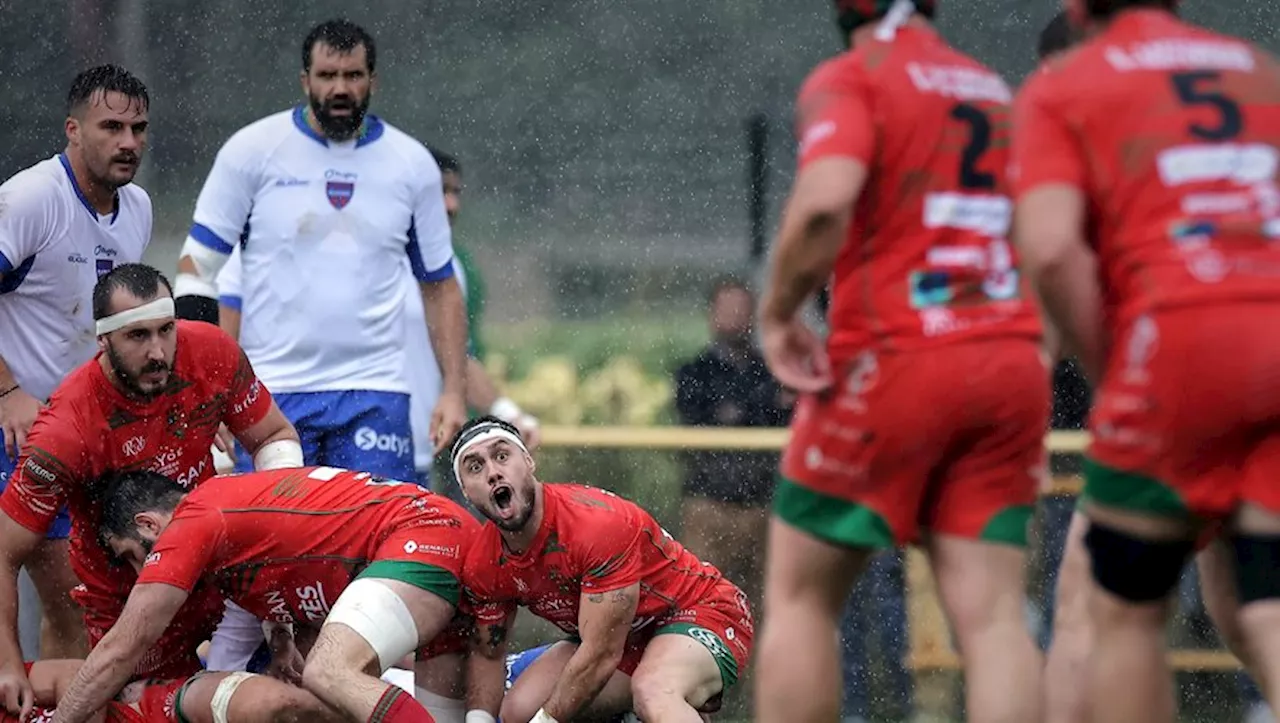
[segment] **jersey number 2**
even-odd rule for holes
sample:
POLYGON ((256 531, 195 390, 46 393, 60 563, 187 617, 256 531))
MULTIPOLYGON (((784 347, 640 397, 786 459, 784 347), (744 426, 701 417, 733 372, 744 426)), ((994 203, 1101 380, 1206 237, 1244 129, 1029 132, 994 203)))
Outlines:
POLYGON ((950 116, 966 125, 969 131, 969 140, 961 154, 958 182, 961 188, 967 190, 993 190, 996 186, 995 174, 978 170, 979 163, 991 144, 992 129, 989 117, 980 107, 966 103, 959 103, 952 108, 950 116))
POLYGON ((1202 140, 1215 141, 1227 140, 1238 136, 1243 128, 1243 119, 1239 105, 1232 99, 1215 88, 1221 79, 1219 72, 1201 70, 1175 73, 1170 76, 1176 94, 1180 102, 1185 106, 1193 107, 1197 106, 1208 107, 1216 110, 1219 120, 1216 126, 1205 126, 1194 122, 1189 124, 1188 130, 1191 135, 1202 140))

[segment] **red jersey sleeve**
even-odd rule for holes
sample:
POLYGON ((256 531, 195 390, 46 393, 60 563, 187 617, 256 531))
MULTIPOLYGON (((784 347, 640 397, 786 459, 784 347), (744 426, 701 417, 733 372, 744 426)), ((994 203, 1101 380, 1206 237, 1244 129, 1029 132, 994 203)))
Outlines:
POLYGON ((602 514, 592 517, 599 523, 583 527, 576 537, 575 551, 582 571, 581 588, 584 593, 604 593, 624 588, 640 581, 642 556, 640 548, 643 527, 637 515, 627 508, 619 508, 616 514, 602 514))
POLYGON ((234 436, 262 420, 270 409, 272 398, 269 392, 256 376, 251 364, 241 349, 230 336, 216 327, 211 328, 217 333, 211 337, 218 362, 209 365, 212 374, 216 374, 225 385, 227 402, 223 414, 223 421, 234 436))
POLYGON ((190 592, 201 578, 207 573, 224 535, 223 519, 220 510, 199 504, 180 504, 169 524, 156 541, 139 574, 136 584, 165 583, 190 592))
POLYGON ((849 157, 869 165, 874 153, 876 134, 867 94, 857 66, 846 55, 817 68, 802 87, 797 100, 796 133, 800 141, 797 164, 801 168, 818 159, 830 157, 849 157))
POLYGON ((30 431, 15 469, 0 499, 0 509, 20 525, 43 536, 67 501, 69 490, 86 485, 92 472, 88 450, 70 408, 58 404, 55 397, 53 404, 41 411, 30 431))
POLYGON ((1078 138, 1062 115, 1050 92, 1052 74, 1063 72, 1055 68, 1041 68, 1027 83, 1015 101, 1010 174, 1015 197, 1045 183, 1063 183, 1083 188, 1086 181, 1086 164, 1078 138))

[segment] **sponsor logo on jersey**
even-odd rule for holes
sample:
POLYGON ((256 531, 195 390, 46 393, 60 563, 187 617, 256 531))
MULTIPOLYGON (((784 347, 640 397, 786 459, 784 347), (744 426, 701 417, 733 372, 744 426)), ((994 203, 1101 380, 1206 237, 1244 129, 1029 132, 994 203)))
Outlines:
POLYGON ((88 264, 88 259, 84 256, 78 253, 73 253, 67 256, 67 261, 71 263, 82 264, 88 264))
POLYGON ((306 616, 308 620, 313 622, 325 619, 330 611, 330 607, 325 596, 322 583, 317 581, 315 584, 296 589, 299 600, 299 607, 306 616))
POLYGON ((113 270, 114 266, 114 261, 110 259, 97 259, 95 262, 95 269, 97 277, 101 278, 113 270))
POLYGON ((285 623, 293 623, 293 617, 289 609, 288 604, 281 592, 272 590, 268 592, 266 596, 266 603, 269 610, 269 615, 273 616, 276 622, 285 623))
POLYGON ((460 549, 456 546, 449 546, 430 544, 420 544, 411 540, 405 543, 403 547, 406 554, 413 554, 417 553, 442 556, 447 557, 457 557, 460 549))
POLYGON ((162 556, 162 552, 152 552, 147 555, 144 562, 144 566, 149 566, 157 564, 161 561, 162 556))
POLYGON ((94 255, 103 257, 112 258, 116 256, 118 252, 114 249, 101 245, 97 245, 94 250, 94 255))
POLYGON ((144 449, 146 445, 146 438, 140 435, 131 437, 122 444, 122 452, 127 456, 135 456, 141 453, 144 449))
POLYGON ((411 451, 411 438, 393 434, 380 434, 370 427, 361 427, 355 432, 354 439, 357 448, 367 451, 375 450, 393 452, 398 458, 408 455, 411 451))
POLYGON ((251 407, 258 400, 262 387, 260 380, 255 379, 242 399, 233 406, 233 415, 239 415, 251 407))

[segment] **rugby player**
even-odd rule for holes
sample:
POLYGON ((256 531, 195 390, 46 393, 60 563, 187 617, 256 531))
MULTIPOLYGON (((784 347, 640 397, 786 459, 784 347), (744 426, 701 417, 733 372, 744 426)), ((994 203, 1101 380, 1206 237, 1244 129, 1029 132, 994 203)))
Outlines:
POLYGON ((659 721, 698 718, 698 710, 714 711, 747 665, 754 626, 745 594, 710 564, 699 561, 638 506, 607 491, 576 484, 545 484, 536 479, 534 462, 514 425, 494 417, 482 417, 466 423, 451 446, 450 459, 468 501, 488 519, 467 556, 462 576, 476 617, 477 639, 469 659, 467 723, 491 723, 499 714, 504 723, 566 723, 580 716, 607 717, 634 709, 641 719, 659 721), (519 605, 571 635, 539 658, 503 697, 505 639, 519 605))
MULTIPOLYGON (((365 671, 380 673, 424 645, 434 654, 454 656, 455 687, 461 688, 461 655, 469 644, 470 620, 456 613, 463 559, 478 523, 459 505, 412 484, 323 466, 214 477, 191 492, 154 471, 131 471, 112 475, 102 483, 101 539, 119 560, 140 572, 118 622, 90 654, 76 680, 59 703, 59 720, 79 723, 113 696, 202 579, 258 619, 310 629, 302 678, 303 686, 334 708, 359 721, 402 723, 433 721, 433 717, 407 693, 365 671)), ((446 713, 461 722, 461 702, 446 713)))
POLYGON ((319 23, 303 40, 301 84, 307 102, 252 123, 234 134, 219 151, 197 201, 192 226, 182 250, 175 282, 179 317, 217 322, 217 275, 236 245, 241 249, 242 300, 240 344, 302 437, 306 462, 368 471, 398 479, 414 478, 414 458, 406 361, 404 264, 408 261, 424 306, 432 348, 442 376, 442 388, 429 424, 435 448, 443 447, 465 419, 466 321, 462 293, 455 277, 451 234, 437 165, 421 143, 367 111, 375 88, 376 49, 373 38, 362 28, 342 19, 319 23))
POLYGON ((1280 417, 1280 345, 1273 331, 1280 318, 1280 259, 1276 167, 1280 160, 1280 64, 1243 41, 1204 30, 1176 18, 1173 0, 1070 0, 1068 17, 1090 37, 1079 47, 1039 69, 1018 95, 1013 146, 1016 239, 1050 322, 1096 387, 1082 501, 1093 580, 1088 603, 1092 636, 1086 683, 1089 721, 1170 721, 1176 713, 1172 678, 1166 666, 1164 636, 1169 597, 1198 541, 1224 522, 1233 557, 1234 585, 1239 597, 1238 636, 1273 710, 1280 687, 1280 591, 1273 562, 1280 557, 1280 496, 1275 420, 1280 417))
MULTIPOLYGON (((1088 555, 1083 542, 1088 519, 1077 509, 1071 514, 1055 590, 1050 591, 1054 597, 1051 640, 1046 655, 1046 723, 1084 723, 1088 720, 1086 674, 1094 632, 1090 620, 1088 607, 1089 579, 1088 555)), ((1202 535, 1202 548, 1196 556, 1202 596, 1208 613, 1226 646, 1253 672, 1251 655, 1242 637, 1236 616, 1238 605, 1236 596, 1232 554, 1226 543, 1219 538, 1202 535)), ((1041 61, 1057 58, 1077 42, 1079 33, 1071 26, 1066 13, 1061 11, 1042 31, 1037 48, 1041 61)))
MULTIPOLYGON (((291 723, 337 723, 344 719, 308 692, 269 677, 240 673, 204 673, 174 680, 143 680, 130 683, 89 721, 112 723, 291 723)), ((74 659, 36 661, 24 665, 35 690, 36 706, 28 719, 21 719, 0 710, 0 723, 52 723, 57 720, 57 701, 68 688, 85 661, 74 659)))
MULTIPOLYGON (((31 690, 23 672, 16 631, 16 576, 56 518, 58 510, 66 505, 72 525, 70 560, 80 583, 72 595, 81 606, 91 647, 116 620, 135 577, 132 570, 113 565, 95 533, 101 509, 93 498, 93 481, 110 470, 149 469, 170 477, 185 487, 198 484, 214 474, 209 450, 219 424, 224 423, 253 455, 259 469, 301 465, 301 450, 296 433, 278 409, 235 343, 214 325, 175 320, 168 282, 157 270, 139 263, 112 268, 93 288, 92 303, 100 354, 68 375, 30 430, 18 469, 0 498, 0 659, 6 667, 0 678, 0 694, 11 713, 31 708, 31 690)), ((180 621, 153 647, 136 674, 174 679, 200 670, 195 647, 208 638, 222 611, 221 597, 202 589, 180 615, 180 621)))
POLYGON ((835 720, 840 698, 838 626, 848 593, 872 554, 879 549, 921 542, 929 557, 966 676, 966 712, 972 722, 1028 723, 1040 720, 1042 659, 1024 620, 1027 526, 1044 473, 1043 436, 1049 420, 1050 397, 1038 318, 1006 238, 1011 205, 1005 191, 1010 90, 1000 76, 947 45, 931 26, 934 0, 836 0, 837 20, 851 51, 821 65, 806 81, 798 96, 799 169, 782 223, 760 316, 765 359, 781 384, 800 393, 775 495, 766 566, 764 623, 755 689, 757 721, 772 723, 835 720), (831 278, 830 335, 825 342, 802 321, 799 309, 831 278))
MULTIPOLYGON (((431 473, 436 457, 430 430, 430 418, 441 388, 440 368, 431 349, 418 282, 405 258, 402 276, 406 285, 405 310, 406 374, 410 391, 410 415, 416 480, 424 487, 431 487, 431 473)), ((454 271, 466 301, 470 352, 467 361, 465 389, 467 405, 473 409, 482 410, 516 424, 530 449, 535 449, 541 435, 537 418, 525 412, 513 400, 500 394, 497 386, 478 357, 480 346, 479 310, 483 302, 476 272, 466 261, 463 249, 455 244, 456 265, 454 271)), ((244 302, 242 286, 241 251, 237 245, 217 277, 219 300, 219 325, 237 340, 241 330, 241 312, 244 302)), ((462 170, 457 158, 432 148, 431 152, 441 171, 445 210, 452 228, 461 208, 462 170)), ((444 492, 461 496, 455 485, 449 484, 444 492)))
MULTIPOLYGON (((145 153, 148 129, 149 94, 143 82, 117 65, 101 65, 77 74, 67 95, 66 146, 62 152, 16 174, 0 186, 0 426, 5 440, 0 450, 0 490, 6 485, 39 409, 70 370, 93 357, 95 349, 90 299, 95 280, 118 264, 140 261, 151 237, 152 208, 148 193, 132 182, 145 153)), ((47 657, 74 657, 84 655, 85 643, 79 612, 67 593, 76 583, 68 561, 69 518, 61 509, 26 565, 39 595, 44 616, 41 653, 47 657)), ((21 657, 0 660, 0 676, 20 670, 21 657)))

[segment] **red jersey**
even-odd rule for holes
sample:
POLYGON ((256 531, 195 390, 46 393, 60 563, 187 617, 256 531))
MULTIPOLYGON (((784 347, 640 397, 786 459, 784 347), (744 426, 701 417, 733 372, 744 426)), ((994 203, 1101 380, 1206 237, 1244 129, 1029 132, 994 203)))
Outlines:
POLYGON ((0 498, 0 509, 28 530, 44 535, 60 507, 66 504, 72 524, 70 540, 72 568, 89 591, 126 595, 134 578, 133 570, 112 564, 97 540, 99 508, 93 503, 90 486, 106 472, 142 468, 157 471, 188 487, 214 475, 211 447, 220 422, 236 435, 260 421, 270 409, 271 395, 256 377, 246 357, 231 337, 213 324, 177 321, 177 348, 168 388, 147 402, 126 397, 110 381, 96 358, 77 368, 64 380, 34 423, 10 481, 0 498))
POLYGON ((177 507, 169 525, 158 538, 138 577, 138 583, 165 583, 189 591, 203 578, 218 587, 226 596, 261 619, 319 625, 347 584, 372 561, 386 558, 386 540, 398 540, 394 550, 403 560, 438 565, 459 574, 468 541, 480 527, 473 517, 453 501, 410 483, 389 480, 366 473, 323 467, 274 470, 215 477, 189 493, 177 507))
MULTIPOLYGON (((140 681, 130 684, 120 696, 131 700, 136 698, 135 704, 114 700, 108 702, 105 712, 104 723, 174 723, 180 719, 176 716, 177 694, 187 679, 168 681, 140 681)), ((47 723, 55 718, 56 706, 36 706, 24 723, 47 723)), ((0 723, 19 723, 17 717, 0 708, 0 723)), ((29 676, 33 663, 27 662, 24 667, 29 676)))
POLYGON ((1025 85, 1016 103, 1013 178, 1017 195, 1056 182, 1080 189, 1086 196, 1091 240, 1098 255, 1107 325, 1113 333, 1143 313, 1191 305, 1280 300, 1280 195, 1276 183, 1280 136, 1280 67, 1275 60, 1245 42, 1197 28, 1162 10, 1136 9, 1122 12, 1097 36, 1057 60, 1044 65, 1025 85))
POLYGON ((544 517, 529 550, 518 556, 506 551, 497 527, 487 522, 473 543, 463 568, 463 579, 479 625, 500 623, 520 605, 570 634, 576 634, 581 594, 603 593, 641 583, 633 631, 706 600, 723 578, 717 568, 701 561, 664 530, 646 510, 608 491, 581 485, 543 483, 544 517))
POLYGON ((1006 186, 1010 89, 996 73, 950 47, 929 28, 905 27, 889 42, 873 40, 819 66, 805 82, 797 102, 800 169, 825 158, 851 158, 864 164, 869 174, 854 209, 847 239, 836 260, 831 287, 828 346, 834 358, 845 358, 872 345, 902 351, 979 338, 1006 337, 1039 338, 1040 326, 1027 284, 1020 278, 1007 234, 1012 209, 1006 186))

